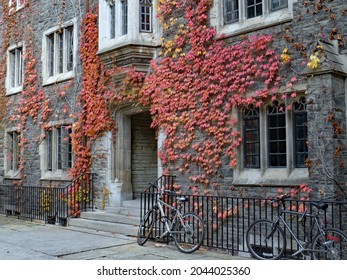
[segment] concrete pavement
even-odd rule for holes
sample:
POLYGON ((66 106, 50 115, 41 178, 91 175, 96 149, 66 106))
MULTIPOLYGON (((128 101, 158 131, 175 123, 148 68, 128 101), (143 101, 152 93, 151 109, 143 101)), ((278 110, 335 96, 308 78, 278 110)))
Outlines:
POLYGON ((149 241, 143 246, 139 246, 136 241, 136 238, 123 235, 71 227, 65 227, 46 224, 39 222, 32 222, 10 216, 0 215, 0 260, 109 260, 212 260, 247 259, 239 256, 233 256, 224 252, 212 251, 202 247, 197 251, 192 254, 184 254, 178 251, 173 243, 168 245, 161 243, 149 241))

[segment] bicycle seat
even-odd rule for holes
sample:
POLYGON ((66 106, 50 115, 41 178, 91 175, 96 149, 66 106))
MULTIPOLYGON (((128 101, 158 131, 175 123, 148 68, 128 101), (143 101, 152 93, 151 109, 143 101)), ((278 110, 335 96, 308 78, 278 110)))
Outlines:
POLYGON ((175 198, 177 199, 176 200, 179 202, 185 202, 189 200, 185 197, 183 196, 179 196, 175 198))
POLYGON ((311 202, 311 205, 315 206, 316 208, 320 210, 324 210, 324 211, 328 208, 328 204, 326 203, 311 202))

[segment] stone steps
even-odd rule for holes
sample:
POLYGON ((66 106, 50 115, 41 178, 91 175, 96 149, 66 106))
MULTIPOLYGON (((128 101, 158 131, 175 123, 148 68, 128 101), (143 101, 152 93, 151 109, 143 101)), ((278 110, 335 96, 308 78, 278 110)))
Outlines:
POLYGON ((99 210, 87 212, 82 212, 79 218, 70 218, 68 222, 68 226, 93 230, 104 232, 118 233, 123 234, 129 236, 136 236, 140 219, 140 200, 132 200, 130 201, 123 201, 122 206, 116 207, 109 207, 104 210, 99 210))

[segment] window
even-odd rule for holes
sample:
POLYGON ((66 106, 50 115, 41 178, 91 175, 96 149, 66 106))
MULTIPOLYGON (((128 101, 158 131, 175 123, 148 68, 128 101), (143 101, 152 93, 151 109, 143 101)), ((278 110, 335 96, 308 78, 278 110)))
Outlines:
POLYGON ((274 102, 273 106, 269 106, 267 110, 268 124, 268 135, 269 163, 269 167, 285 167, 287 162, 286 157, 286 121, 285 108, 284 104, 279 104, 278 102, 274 102))
POLYGON ((253 108, 251 109, 247 109, 244 111, 243 120, 244 126, 243 124, 244 138, 244 166, 247 168, 260 168, 260 145, 259 122, 259 108, 253 108))
POLYGON ((288 6, 288 0, 270 0, 270 7, 271 11, 279 10, 280 9, 287 8, 288 6))
POLYGON ((239 22, 244 23, 249 19, 255 18, 264 15, 268 15, 269 13, 277 11, 288 7, 288 0, 218 0, 222 1, 223 13, 224 17, 223 18, 223 24, 226 25, 233 23, 239 22))
POLYGON ((121 34, 124 35, 128 33, 128 0, 122 0, 121 3, 121 30, 122 30, 121 34))
POLYGON ((8 81, 8 90, 12 89, 17 88, 22 86, 23 78, 23 70, 22 47, 15 47, 17 48, 10 49, 8 52, 8 81))
POLYGON ((99 29, 99 53, 108 52, 112 49, 116 52, 120 48, 126 45, 130 45, 136 49, 135 45, 158 46, 161 41, 161 27, 162 27, 157 19, 156 9, 154 9, 154 5, 160 2, 151 0, 99 0, 99 29))
POLYGON ((263 108, 248 108, 244 110, 242 114, 243 124, 243 168, 261 169, 264 171, 268 168, 287 168, 291 169, 298 168, 305 168, 305 162, 308 156, 307 137, 307 119, 306 98, 303 96, 294 102, 291 110, 286 110, 285 105, 277 101, 263 108))
POLYGON ((239 17, 239 0, 224 0, 224 21, 226 24, 238 21, 239 17))
POLYGON ((247 18, 251 18, 259 16, 261 16, 263 13, 262 8, 263 10, 263 0, 247 0, 246 7, 247 14, 247 18))
POLYGON ((109 15, 110 19, 109 21, 110 39, 114 39, 116 36, 116 25, 119 25, 119 34, 122 35, 126 35, 128 32, 128 0, 119 0, 116 2, 113 0, 109 0, 108 2, 107 0, 109 7, 109 15), (120 14, 119 18, 117 15, 117 11, 119 9, 120 14), (117 21, 117 19, 118 18, 121 20, 117 21), (118 7, 115 6, 118 4, 118 7))
POLYGON ((76 36, 77 34, 74 27, 74 21, 70 21, 69 23, 65 24, 61 27, 52 28, 44 33, 43 40, 43 52, 42 56, 43 64, 43 74, 44 84, 55 83, 55 82, 72 78, 74 74, 74 69, 76 53, 77 49, 75 45, 77 41, 76 36))
POLYGON ((55 76, 62 73, 67 72, 72 70, 73 66, 73 55, 74 57, 73 49, 73 43, 74 45, 73 36, 73 27, 68 27, 47 36, 48 48, 47 52, 48 60, 48 71, 49 77, 55 76))
POLYGON ((20 142, 20 136, 19 132, 15 131, 10 131, 12 132, 7 132, 7 138, 6 151, 7 149, 6 156, 6 163, 7 165, 6 170, 7 174, 11 172, 13 176, 17 172, 19 168, 20 158, 20 148, 19 150, 20 142))
POLYGON ((295 167, 305 167, 305 162, 308 156, 307 139, 307 117, 306 100, 303 96, 298 102, 294 103, 293 109, 294 111, 294 116, 295 138, 295 167))
POLYGON ((73 156, 72 149, 72 144, 70 135, 72 131, 70 126, 59 126, 52 128, 46 132, 46 143, 47 150, 46 154, 47 158, 46 160, 47 164, 47 170, 51 171, 60 170, 66 170, 72 167, 73 156))
POLYGON ((140 32, 152 32, 152 11, 153 9, 152 4, 152 0, 139 0, 140 14, 140 32))
POLYGON ((112 3, 109 3, 110 7, 110 39, 114 39, 115 37, 115 21, 116 13, 115 13, 116 11, 114 2, 110 2, 112 3))

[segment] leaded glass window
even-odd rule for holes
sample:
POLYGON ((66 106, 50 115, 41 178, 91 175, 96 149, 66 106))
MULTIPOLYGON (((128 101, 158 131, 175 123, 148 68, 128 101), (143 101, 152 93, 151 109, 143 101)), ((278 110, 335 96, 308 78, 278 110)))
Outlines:
POLYGON ((140 12, 140 32, 152 32, 152 17, 153 9, 152 0, 139 0, 140 12))
POLYGON ((251 18, 255 17, 263 15, 262 14, 263 4, 262 0, 246 0, 246 6, 247 14, 247 18, 251 18))
POLYGON ((281 9, 288 7, 288 0, 270 0, 270 7, 271 11, 273 11, 281 9))
POLYGON ((268 125, 268 149, 269 163, 269 167, 285 167, 287 162, 286 153, 286 123, 285 106, 275 101, 272 106, 269 106, 267 111, 268 125))
POLYGON ((295 163, 296 167, 305 167, 305 162, 308 155, 307 140, 307 119, 306 98, 302 97, 299 101, 293 104, 294 116, 295 138, 294 148, 295 152, 295 163))
POLYGON ((224 0, 224 22, 227 24, 238 21, 239 17, 239 0, 224 0))
POLYGON ((244 148, 244 166, 247 168, 260 168, 260 141, 259 118, 259 108, 254 108, 252 109, 248 109, 244 110, 243 118, 244 148))

